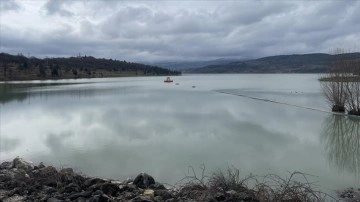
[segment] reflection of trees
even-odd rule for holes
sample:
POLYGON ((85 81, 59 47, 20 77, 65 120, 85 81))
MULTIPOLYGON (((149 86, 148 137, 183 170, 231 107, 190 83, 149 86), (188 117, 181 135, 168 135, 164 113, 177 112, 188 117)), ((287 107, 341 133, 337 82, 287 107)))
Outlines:
POLYGON ((22 102, 30 97, 42 97, 63 96, 79 98, 84 97, 102 96, 106 95, 123 94, 131 91, 134 86, 121 86, 123 87, 116 86, 112 86, 98 87, 94 86, 76 87, 74 89, 74 85, 83 84, 81 83, 40 83, 30 84, 26 83, 22 84, 8 84, 0 84, 0 104, 5 104, 9 102, 16 101, 22 102))
POLYGON ((14 91, 14 87, 13 85, 5 84, 0 84, 0 104, 3 103, 3 104, 14 100, 19 101, 24 101, 26 99, 27 95, 27 93, 16 93, 12 91, 14 91))
POLYGON ((356 118, 351 118, 343 116, 337 115, 332 115, 326 119, 323 130, 322 139, 325 144, 325 149, 328 155, 329 161, 336 165, 339 171, 345 171, 353 173, 356 175, 360 175, 360 119, 356 118))

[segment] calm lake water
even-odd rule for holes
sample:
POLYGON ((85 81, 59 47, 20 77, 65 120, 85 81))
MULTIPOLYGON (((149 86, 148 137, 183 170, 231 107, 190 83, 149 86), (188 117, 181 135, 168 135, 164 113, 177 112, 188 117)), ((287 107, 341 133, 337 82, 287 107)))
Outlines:
POLYGON ((315 175, 310 179, 325 189, 331 190, 360 185, 360 120, 331 114, 316 75, 306 74, 243 74, 241 75, 190 75, 173 77, 175 83, 169 84, 162 83, 165 77, 151 77, 63 80, 52 82, 26 82, 14 84, 0 84, 0 160, 10 160, 19 155, 36 163, 42 162, 63 167, 73 167, 85 174, 102 177, 125 179, 141 172, 148 172, 158 181, 172 184, 183 178, 187 172, 189 166, 193 166, 200 173, 198 167, 204 164, 208 173, 231 166, 238 168, 243 176, 250 174, 264 175, 270 173, 286 176, 293 171, 299 171, 315 175))

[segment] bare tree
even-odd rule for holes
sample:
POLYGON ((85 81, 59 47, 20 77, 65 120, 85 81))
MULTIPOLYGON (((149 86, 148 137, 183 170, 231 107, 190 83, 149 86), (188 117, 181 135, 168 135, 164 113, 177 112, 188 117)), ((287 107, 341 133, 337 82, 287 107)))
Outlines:
POLYGON ((358 73, 360 68, 360 64, 359 59, 357 59, 351 62, 350 71, 352 74, 350 78, 346 83, 345 87, 346 87, 347 98, 346 103, 346 107, 348 111, 348 113, 354 115, 359 115, 360 117, 360 79, 358 73))
POLYGON ((341 49, 334 50, 334 55, 332 61, 330 61, 330 65, 328 74, 324 76, 321 80, 322 80, 322 85, 325 95, 329 102, 332 106, 332 111, 337 112, 345 112, 345 104, 347 99, 346 86, 346 79, 349 75, 349 62, 345 59, 344 55, 345 51, 341 49))

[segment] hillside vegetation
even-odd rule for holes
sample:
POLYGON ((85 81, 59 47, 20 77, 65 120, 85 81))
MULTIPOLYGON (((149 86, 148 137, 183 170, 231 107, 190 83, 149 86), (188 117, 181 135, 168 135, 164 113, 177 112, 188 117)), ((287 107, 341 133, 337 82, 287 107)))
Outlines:
POLYGON ((215 60, 195 61, 164 61, 160 62, 148 63, 149 65, 153 65, 173 70, 179 70, 190 69, 199 68, 212 65, 224 65, 230 63, 230 62, 239 61, 238 59, 232 59, 220 58, 215 60))
MULTIPOLYGON (((294 55, 283 55, 266 57, 252 60, 231 62, 226 64, 220 65, 211 65, 200 68, 186 70, 185 72, 190 73, 323 73, 327 71, 331 63, 336 55, 325 54, 319 53, 314 54, 294 55)), ((356 59, 360 57, 360 53, 347 53, 343 56, 348 60, 352 60, 356 59)))
POLYGON ((4 53, 0 53, 0 81, 24 80, 53 79, 87 78, 104 77, 142 76, 171 75, 178 75, 182 73, 154 66, 153 66, 123 61, 108 59, 98 59, 90 56, 62 58, 49 58, 41 59, 33 57, 28 58, 22 55, 12 55, 4 53))

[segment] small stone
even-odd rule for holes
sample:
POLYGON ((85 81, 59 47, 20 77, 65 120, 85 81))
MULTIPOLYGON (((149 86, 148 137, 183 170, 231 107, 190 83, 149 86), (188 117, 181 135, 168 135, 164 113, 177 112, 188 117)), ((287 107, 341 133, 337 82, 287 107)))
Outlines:
POLYGON ((96 190, 96 191, 91 194, 93 195, 100 195, 105 194, 100 190, 96 190))
POLYGON ((104 192, 106 195, 113 196, 117 194, 120 190, 119 186, 115 184, 110 183, 106 183, 102 185, 101 184, 100 190, 104 192))
POLYGON ((5 182, 9 181, 14 177, 9 173, 3 173, 5 174, 0 174, 0 182, 5 182))
POLYGON ((128 184, 133 182, 133 179, 132 178, 128 178, 121 183, 122 184, 128 184))
POLYGON ((137 189, 136 185, 130 184, 126 185, 120 185, 119 189, 120 187, 120 190, 118 191, 122 192, 127 191, 131 192, 135 190, 137 190, 137 189))
POLYGON ((134 202, 152 202, 154 201, 149 198, 145 196, 138 196, 129 201, 134 202))
POLYGON ((45 193, 47 194, 51 194, 57 192, 57 190, 55 188, 46 186, 44 190, 45 193))
POLYGON ((21 191, 21 188, 19 187, 17 187, 8 192, 8 195, 11 196, 15 195, 19 195, 21 191))
POLYGON ((86 202, 87 201, 86 198, 82 197, 80 197, 76 199, 76 202, 86 202))
POLYGON ((51 166, 47 166, 49 167, 44 167, 40 169, 39 169, 37 174, 40 175, 40 176, 45 178, 46 177, 55 177, 58 173, 55 167, 51 166))
POLYGON ((12 162, 8 162, 6 161, 0 164, 0 169, 8 169, 12 168, 13 163, 12 162))
POLYGON ((133 198, 137 196, 137 194, 133 192, 126 192, 128 191, 124 192, 121 194, 125 199, 129 199, 128 200, 133 198))
POLYGON ((100 195, 96 195, 92 197, 87 200, 89 202, 109 202, 114 200, 111 200, 111 198, 104 194, 100 195))
POLYGON ((5 199, 7 196, 8 195, 8 191, 4 190, 1 190, 0 188, 0 200, 5 199))
POLYGON ((226 191, 226 194, 232 195, 236 195, 238 193, 234 190, 228 190, 230 191, 226 191))
POLYGON ((68 193, 76 192, 80 192, 81 190, 80 186, 74 183, 71 183, 67 185, 63 190, 63 192, 68 193))
POLYGON ((149 196, 147 197, 153 198, 154 196, 154 190, 150 189, 146 189, 143 194, 145 196, 149 196))
POLYGON ((59 177, 61 181, 62 182, 68 184, 66 183, 77 182, 79 184, 83 184, 83 183, 85 180, 86 179, 82 176, 75 173, 72 168, 63 168, 57 173, 59 173, 59 177))
POLYGON ((163 197, 157 196, 156 196, 152 199, 156 202, 158 202, 165 201, 161 198, 163 197))
POLYGON ((37 166, 38 168, 39 169, 44 168, 46 166, 42 163, 44 162, 39 162, 41 163, 37 166))
POLYGON ((86 191, 82 192, 73 194, 68 197, 70 200, 75 200, 76 198, 78 202, 79 199, 77 198, 87 198, 91 196, 92 194, 93 193, 89 191, 86 191))
POLYGON ((115 184, 122 184, 122 182, 117 180, 111 180, 110 183, 115 184))
POLYGON ((155 193, 154 191, 155 196, 159 196, 163 198, 162 199, 166 200, 174 197, 173 194, 172 194, 167 190, 163 189, 165 190, 155 190, 155 193))
POLYGON ((106 180, 98 178, 91 178, 86 180, 85 179, 84 185, 89 187, 90 186, 91 186, 95 184, 101 184, 106 182, 106 180))
POLYGON ((215 194, 215 199, 219 200, 217 201, 222 201, 226 199, 227 198, 223 195, 225 194, 223 194, 219 192, 215 194))
POLYGON ((14 195, 14 196, 4 199, 3 202, 17 202, 26 201, 26 197, 24 196, 14 195))
POLYGON ((64 168, 59 171, 59 172, 63 174, 74 175, 74 172, 72 168, 64 168))
POLYGON ((61 202, 64 200, 60 200, 55 198, 50 198, 46 201, 49 202, 61 202))

